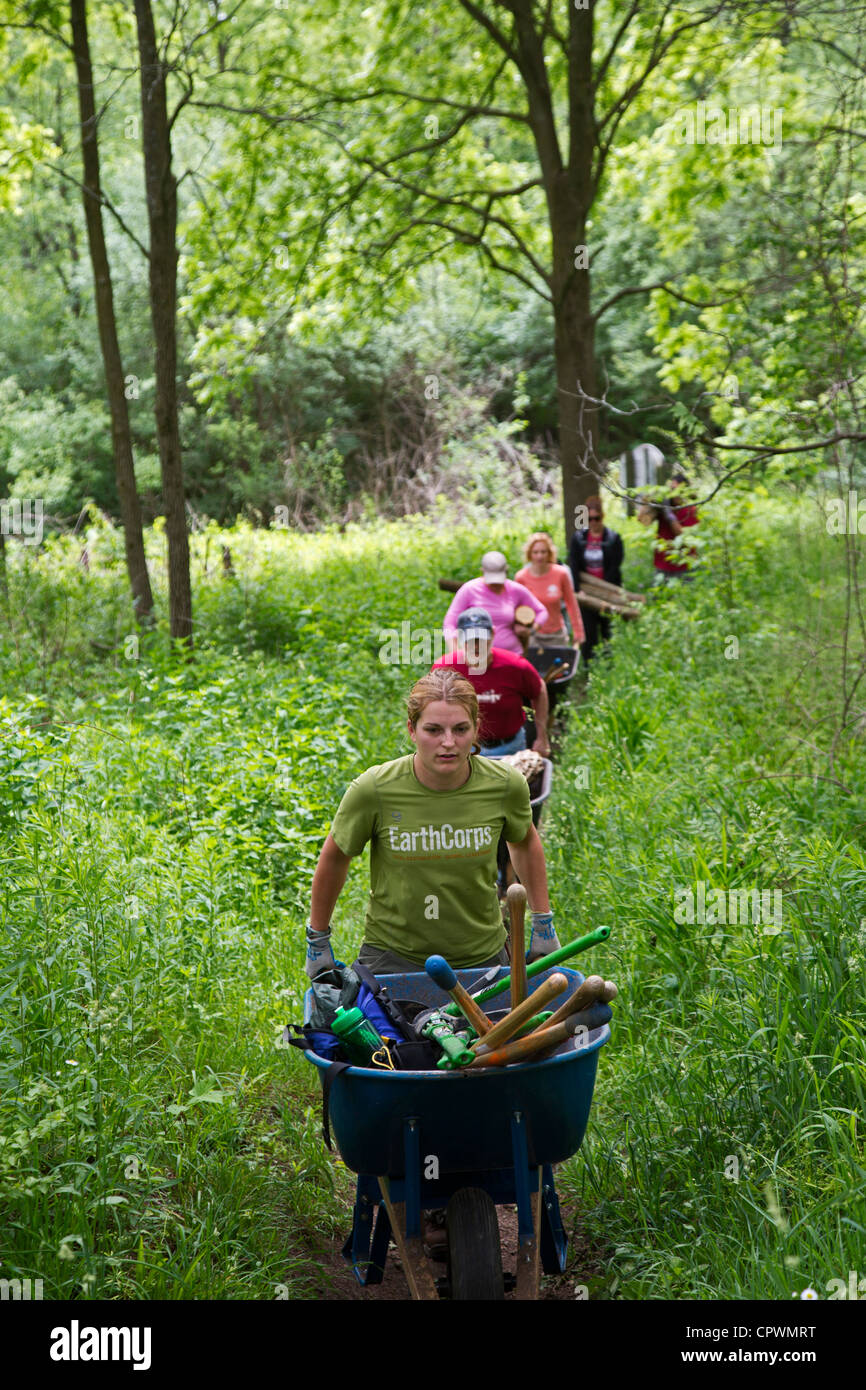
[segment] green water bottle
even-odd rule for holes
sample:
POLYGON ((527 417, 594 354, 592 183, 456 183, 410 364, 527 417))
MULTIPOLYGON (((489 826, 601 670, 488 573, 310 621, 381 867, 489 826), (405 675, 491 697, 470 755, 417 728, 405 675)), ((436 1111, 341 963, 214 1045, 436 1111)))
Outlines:
POLYGON ((383 1046, 383 1040, 375 1027, 365 1016, 360 1008, 354 1007, 347 1010, 341 1006, 337 1010, 331 1025, 332 1031, 339 1036, 351 1062, 361 1066, 368 1066, 374 1053, 383 1046))

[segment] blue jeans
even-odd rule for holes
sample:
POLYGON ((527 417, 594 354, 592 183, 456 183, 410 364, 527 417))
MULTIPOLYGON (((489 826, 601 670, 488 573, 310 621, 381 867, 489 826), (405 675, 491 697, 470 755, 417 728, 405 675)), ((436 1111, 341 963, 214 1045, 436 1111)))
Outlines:
POLYGON ((482 744, 480 750, 482 755, 495 759, 524 750, 526 746, 526 734, 525 725, 522 725, 512 739, 505 743, 489 748, 482 744))

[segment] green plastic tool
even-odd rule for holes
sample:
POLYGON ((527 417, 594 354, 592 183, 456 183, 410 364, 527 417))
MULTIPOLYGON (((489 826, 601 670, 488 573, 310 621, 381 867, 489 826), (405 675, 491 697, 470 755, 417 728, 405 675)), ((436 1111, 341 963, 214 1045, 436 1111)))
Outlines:
MULTIPOLYGON (((572 956, 608 939, 611 928, 603 926, 527 965, 526 974, 528 979, 561 963, 572 956)), ((480 1005, 492 998, 508 990, 511 982, 510 974, 473 996, 475 1003, 480 1005)), ((460 1016, 460 1010, 456 1004, 450 1002, 441 1008, 442 1013, 449 1016, 460 1016)))

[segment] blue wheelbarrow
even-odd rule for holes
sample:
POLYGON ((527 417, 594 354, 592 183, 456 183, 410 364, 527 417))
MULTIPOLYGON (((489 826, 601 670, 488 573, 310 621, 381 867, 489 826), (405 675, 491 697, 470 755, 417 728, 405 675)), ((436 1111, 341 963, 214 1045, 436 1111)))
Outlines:
MULTIPOLYGON (((581 1146, 589 1116, 600 1048, 611 1037, 608 1024, 568 1040, 546 1059, 502 1067, 464 1071, 390 1071, 349 1065, 338 1073, 326 1095, 330 1123, 344 1164, 357 1175, 353 1226, 342 1251, 362 1286, 381 1284, 391 1238, 397 1247, 412 1299, 501 1299, 509 1288, 520 1298, 538 1298, 540 1267, 550 1275, 565 1269, 568 1248, 554 1182, 553 1165, 570 1158, 581 1146), (447 1276, 436 1281, 424 1250, 421 1213, 444 1209, 447 1237, 447 1276), (496 1204, 517 1204, 518 1256, 515 1275, 503 1275, 496 1204)), ((441 1008, 449 999, 425 973, 380 975, 393 998, 441 1008)), ((509 972, 503 967, 496 973, 479 969, 457 971, 458 978, 470 994, 483 977, 485 985, 509 972)), ((529 980, 530 994, 557 969, 569 979, 567 999, 585 977, 560 965, 529 980)), ((309 1050, 304 1055, 317 1067, 324 1086, 330 1062, 309 1050)), ((489 1002, 510 1009, 509 992, 489 1002)), ((307 1019, 312 995, 307 992, 307 1019)))
POLYGON ((580 659, 580 651, 570 646, 551 646, 537 647, 530 645, 525 654, 527 660, 533 665, 548 687, 549 713, 551 718, 560 697, 564 692, 578 670, 580 659))

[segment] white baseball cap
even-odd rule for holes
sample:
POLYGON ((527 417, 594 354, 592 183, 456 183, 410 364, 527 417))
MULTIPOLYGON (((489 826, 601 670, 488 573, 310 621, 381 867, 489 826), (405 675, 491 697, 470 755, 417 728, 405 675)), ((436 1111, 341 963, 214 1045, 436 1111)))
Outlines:
POLYGON ((484 555, 481 562, 481 567, 484 578, 490 583, 504 583, 507 577, 507 560, 505 555, 496 551, 491 551, 484 555))

